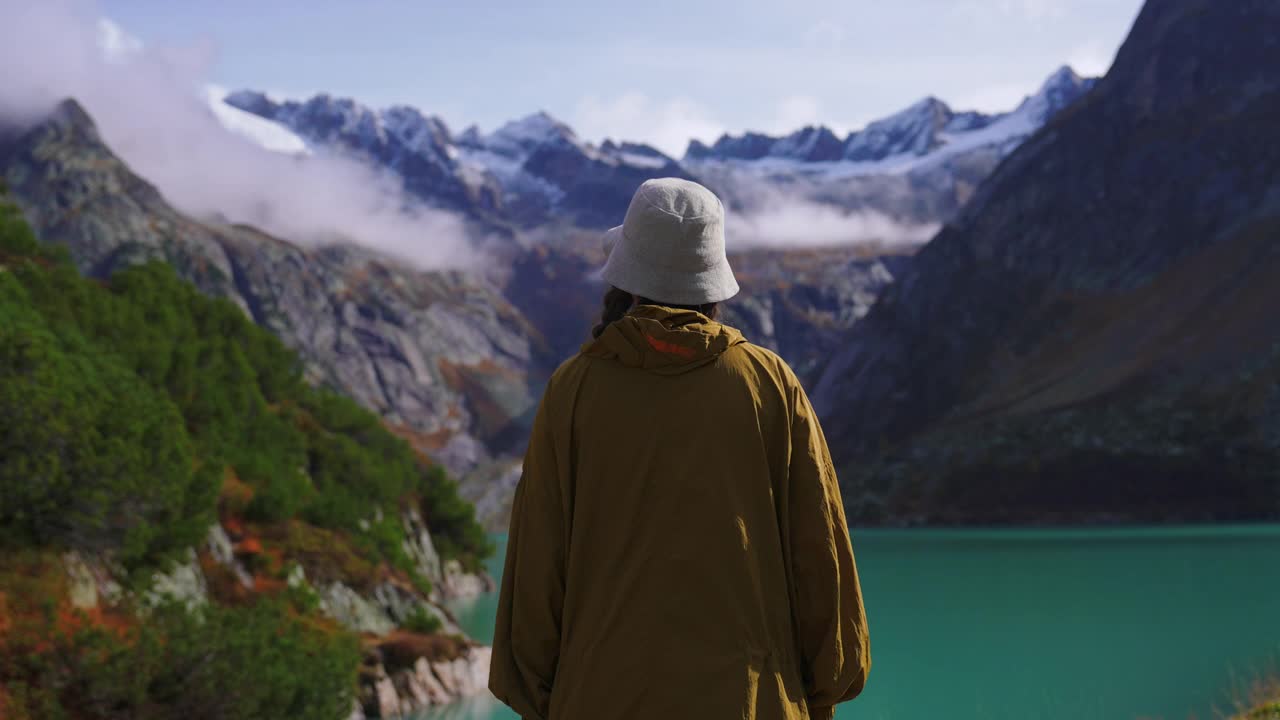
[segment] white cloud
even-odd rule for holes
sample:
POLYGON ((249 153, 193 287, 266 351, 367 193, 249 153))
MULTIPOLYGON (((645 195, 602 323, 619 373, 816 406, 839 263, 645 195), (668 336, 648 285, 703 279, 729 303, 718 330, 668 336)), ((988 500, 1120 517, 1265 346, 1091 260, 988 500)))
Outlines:
POLYGON ((774 194, 766 205, 748 214, 729 213, 726 231, 732 239, 733 247, 817 247, 843 245, 912 245, 926 242, 938 231, 937 224, 920 225, 900 223, 883 214, 875 212, 848 212, 833 206, 774 194))
POLYGON ((109 60, 124 59, 142 52, 143 44, 141 40, 125 31, 120 25, 107 18, 100 18, 98 25, 98 44, 109 60))
POLYGON ((682 156, 691 138, 712 140, 724 131, 724 125, 713 118, 708 110, 696 101, 683 97, 657 99, 637 91, 629 91, 611 98, 588 96, 578 102, 571 123, 582 137, 597 141, 608 138, 646 141, 664 152, 677 158, 682 156))
POLYGON ((227 104, 224 100, 229 93, 226 89, 216 85, 208 85, 205 89, 206 102, 223 127, 251 141, 262 148, 276 152, 289 154, 308 155, 312 152, 304 140, 284 126, 227 104))
POLYGON ((247 222, 294 241, 321 241, 339 237, 428 266, 472 261, 462 222, 453 215, 424 208, 406 196, 397 180, 356 161, 324 155, 301 157, 271 152, 223 127, 203 96, 213 56, 212 46, 146 47, 112 22, 99 20, 95 5, 77 0, 45 0, 34 4, 0 0, 0 66, 16 70, 0 84, 0 118, 31 123, 65 97, 74 97, 90 112, 107 144, 139 174, 156 185, 172 203, 190 213, 247 222))

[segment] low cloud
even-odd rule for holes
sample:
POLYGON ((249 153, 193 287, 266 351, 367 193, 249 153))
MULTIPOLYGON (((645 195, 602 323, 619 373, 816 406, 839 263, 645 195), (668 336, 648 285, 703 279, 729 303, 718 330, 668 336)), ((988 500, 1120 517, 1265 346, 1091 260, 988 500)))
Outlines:
POLYGON ((883 247, 917 245, 927 242, 939 229, 938 224, 916 224, 899 222, 887 215, 873 211, 849 212, 833 206, 800 199, 777 199, 766 205, 743 213, 730 213, 727 219, 728 244, 734 249, 769 247, 818 247, 862 245, 883 247))
POLYGON ((139 174, 156 185, 174 205, 197 216, 216 216, 251 224, 294 241, 323 242, 340 238, 407 259, 426 268, 474 261, 463 222, 455 215, 426 208, 405 194, 398 179, 355 160, 318 153, 305 157, 271 152, 222 127, 202 96, 215 51, 210 42, 178 47, 145 46, 113 22, 102 20, 96 4, 85 0, 0 0, 0 66, 11 70, 0 87, 0 120, 33 123, 64 97, 75 97, 92 114, 107 144, 139 174))

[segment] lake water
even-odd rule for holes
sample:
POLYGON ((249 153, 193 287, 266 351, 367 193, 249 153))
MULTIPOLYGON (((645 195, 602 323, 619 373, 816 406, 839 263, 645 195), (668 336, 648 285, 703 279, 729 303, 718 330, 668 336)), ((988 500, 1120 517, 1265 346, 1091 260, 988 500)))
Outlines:
MULTIPOLYGON (((868 614, 873 664, 866 691, 858 699, 837 708, 841 720, 1105 720, 1214 718, 1231 707, 1231 692, 1265 669, 1280 670, 1280 526, 1100 530, 852 531, 868 614)), ((427 713, 422 720, 505 720, 519 717, 489 696, 427 713)), ((464 628, 482 642, 492 641, 496 593, 456 607, 464 628)), ((506 536, 497 536, 499 548, 489 568, 499 578, 506 536)))

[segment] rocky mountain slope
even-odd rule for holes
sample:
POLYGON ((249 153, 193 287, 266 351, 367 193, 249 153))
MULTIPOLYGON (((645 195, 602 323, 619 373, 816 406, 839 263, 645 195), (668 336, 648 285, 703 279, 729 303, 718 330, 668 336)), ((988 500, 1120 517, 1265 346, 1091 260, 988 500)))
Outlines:
MULTIPOLYGON (((102 141, 88 115, 74 102, 66 102, 47 121, 2 143, 0 168, 13 196, 43 239, 67 246, 82 272, 97 277, 152 258, 165 261, 207 293, 226 297, 300 353, 313 380, 334 387, 375 411, 415 445, 464 479, 463 490, 490 527, 501 530, 519 466, 526 426, 546 375, 583 342, 598 313, 603 287, 594 274, 604 259, 597 232, 571 229, 559 243, 508 247, 493 268, 424 272, 351 245, 304 247, 246 226, 192 218, 174 209, 157 189, 131 171, 102 141)), ((760 250, 733 254, 744 290, 727 312, 753 339, 792 358, 805 376, 901 268, 906 255, 879 259, 862 247, 790 252, 760 250)), ((617 151, 640 152, 633 146, 618 146, 617 151)))
MULTIPOLYGON (((181 677, 184 698, 218 703, 220 717, 344 715, 350 710, 361 654, 395 680, 410 666, 421 683, 436 677, 435 693, 404 702, 437 703, 484 688, 470 679, 487 673, 488 652, 463 636, 443 602, 494 588, 481 566, 492 547, 448 475, 387 430, 382 419, 350 400, 305 381, 301 360, 233 303, 201 293, 162 261, 124 268, 105 279, 83 277, 65 248, 39 242, 12 201, 0 190, 0 440, 0 557, 0 683, 18 718, 86 707, 80 687, 100 687, 94 701, 132 718, 169 716, 183 705, 162 688, 181 677), (136 668, 137 685, 112 683, 111 673, 136 668)), ((377 708, 377 678, 364 678, 365 706, 377 708)))
POLYGON ((1092 93, 1060 115, 1004 161, 965 209, 926 246, 826 365, 815 393, 845 480, 850 517, 860 522, 915 523, 1077 522, 1275 518, 1280 515, 1280 392, 1280 326, 1274 322, 1280 266, 1280 160, 1273 118, 1280 116, 1280 49, 1273 36, 1280 10, 1274 2, 1148 2, 1109 72, 1092 93))
MULTIPOLYGON (((3 142, 0 169, 41 236, 69 247, 81 270, 98 277, 147 258, 162 258, 207 292, 228 297, 302 355, 313 379, 339 389, 381 415, 413 444, 465 478, 462 490, 491 529, 503 529, 530 414, 546 375, 582 342, 597 313, 602 287, 594 274, 602 260, 597 228, 618 221, 635 186, 652 175, 691 174, 685 165, 647 146, 608 142, 595 147, 543 113, 483 134, 472 128, 455 137, 441 121, 405 107, 379 111, 324 95, 305 102, 281 102, 242 91, 225 98, 240 127, 257 119, 274 127, 272 138, 302 155, 335 152, 356 156, 399 175, 417 199, 460 213, 481 225, 508 228, 517 241, 499 247, 492 266, 468 271, 422 272, 351 245, 304 247, 247 226, 185 216, 111 153, 79 106, 68 102, 47 123, 3 142)), ((848 210, 889 209, 905 218, 949 218, 996 163, 1042 122, 1069 107, 1092 84, 1063 69, 1013 113, 996 116, 954 112, 932 99, 840 141, 838 157, 814 150, 830 143, 827 132, 802 132, 786 138, 748 137, 766 150, 734 150, 727 138, 689 164, 736 203, 749 176, 766 196, 773 181, 805 189, 806 197, 848 210)), ((864 246, 794 250, 738 249, 731 254, 744 290, 725 310, 748 337, 783 354, 808 382, 885 288, 909 268, 911 249, 883 251, 864 246)))
POLYGON ((173 209, 153 186, 137 176, 104 145, 87 114, 74 102, 66 102, 48 121, 8 142, 0 153, 0 168, 13 195, 42 239, 67 246, 82 272, 98 277, 147 259, 165 260, 205 292, 229 298, 303 356, 313 379, 329 384, 377 412, 456 473, 463 473, 490 458, 486 443, 502 435, 508 423, 526 413, 536 399, 525 377, 538 363, 539 335, 503 297, 499 288, 481 275, 456 272, 422 272, 350 246, 305 248, 246 227, 192 219, 173 209))

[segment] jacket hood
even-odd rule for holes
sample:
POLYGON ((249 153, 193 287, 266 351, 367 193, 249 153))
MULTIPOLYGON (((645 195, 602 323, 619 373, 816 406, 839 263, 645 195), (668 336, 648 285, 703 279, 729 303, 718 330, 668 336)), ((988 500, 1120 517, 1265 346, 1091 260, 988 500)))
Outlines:
POLYGON ((626 366, 637 367, 659 374, 681 374, 712 362, 728 349, 747 341, 738 330, 714 321, 699 312, 654 305, 637 305, 620 319, 610 324, 600 336, 582 346, 582 354, 593 357, 614 359, 626 366))

